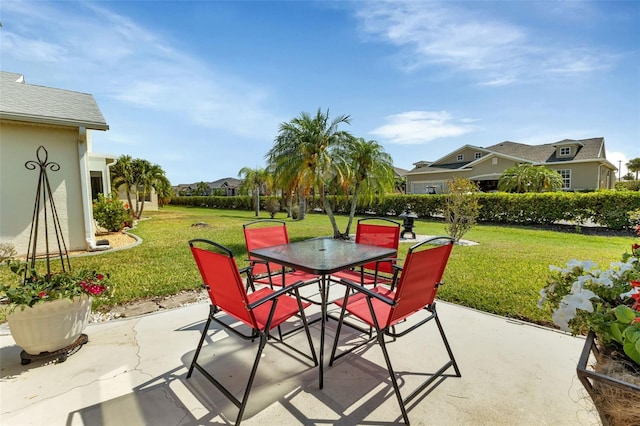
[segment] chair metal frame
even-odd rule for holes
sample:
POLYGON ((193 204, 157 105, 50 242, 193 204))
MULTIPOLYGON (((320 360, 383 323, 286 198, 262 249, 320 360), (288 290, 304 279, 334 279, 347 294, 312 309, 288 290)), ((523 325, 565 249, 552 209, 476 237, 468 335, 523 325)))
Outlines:
MULTIPOLYGON (((366 244, 398 249, 399 245, 401 223, 385 217, 367 217, 358 220, 357 225, 355 243, 366 244), (381 244, 375 240, 376 231, 382 231, 392 235, 393 240, 391 244, 381 244), (374 230, 374 237, 370 238, 366 230, 374 230)), ((389 258, 366 264, 353 269, 337 272, 331 276, 334 281, 345 279, 358 282, 363 285, 393 284, 396 280, 399 269, 396 263, 397 258, 389 258), (384 274, 380 276, 380 271, 384 274)), ((380 236, 380 232, 376 233, 380 236)))
MULTIPOLYGON (((247 285, 253 287, 255 283, 268 284, 270 288, 288 286, 287 279, 291 282, 302 281, 306 283, 319 282, 321 277, 301 271, 288 269, 282 265, 276 264, 259 259, 254 258, 249 255, 249 262, 253 267, 250 280, 248 280, 247 285)), ((243 224, 243 230, 247 252, 253 249, 266 247, 281 244, 289 244, 289 237, 285 221, 273 219, 259 219, 243 224), (271 233, 271 235, 280 238, 277 244, 253 244, 254 235, 261 231, 271 233), (255 225, 272 224, 274 226, 257 226, 255 225)))
POLYGON ((239 410, 235 424, 239 425, 243 416, 262 353, 270 338, 278 341, 302 356, 312 361, 315 366, 319 365, 302 302, 297 288, 307 283, 300 281, 276 291, 266 288, 248 294, 240 276, 241 273, 250 273, 250 267, 239 270, 231 250, 217 243, 203 239, 194 239, 189 241, 190 248, 209 294, 211 302, 209 314, 187 375, 187 379, 191 378, 194 368, 198 370, 228 398, 239 410), (242 399, 238 399, 197 361, 212 321, 220 325, 226 330, 243 339, 253 341, 259 338, 259 343, 257 352, 242 399), (242 299, 238 304, 243 306, 240 311, 233 312, 218 305, 212 287, 213 283, 209 282, 204 258, 204 253, 215 256, 224 256, 228 258, 229 266, 234 271, 229 271, 235 279, 235 290, 242 299), (306 354, 300 350, 286 343, 282 338, 277 338, 269 332, 297 314, 303 323, 310 349, 311 355, 306 354), (297 312, 278 312, 278 301, 282 298, 295 299, 298 307, 297 312), (250 328, 251 332, 244 332, 217 317, 218 313, 234 317, 250 328), (259 313, 258 309, 271 302, 267 315, 264 319, 265 307, 259 313), (209 251, 196 246, 200 244, 209 246, 209 251), (273 320, 277 312, 277 320, 273 320))
POLYGON ((456 378, 462 376, 437 313, 435 299, 451 250, 454 240, 448 237, 435 237, 414 245, 409 249, 404 266, 398 278, 395 290, 383 287, 367 288, 350 280, 340 280, 346 287, 344 298, 335 302, 341 310, 329 364, 333 365, 334 361, 375 340, 380 345, 405 424, 409 424, 406 404, 420 394, 439 377, 445 377, 444 373, 453 366, 456 378), (396 376, 391 363, 385 340, 385 336, 395 339, 408 334, 431 320, 435 321, 449 357, 448 361, 434 373, 406 398, 402 397, 396 376), (365 341, 341 353, 336 355, 341 329, 344 324, 370 335, 365 341), (399 332, 394 329, 397 325, 421 310, 429 313, 427 317, 399 332), (418 271, 431 266, 438 268, 421 288, 417 287, 414 269, 418 271), (345 313, 349 313, 351 318, 357 318, 376 331, 373 337, 367 330, 344 321, 345 313), (436 265, 426 265, 424 257, 432 254, 441 256, 436 265), (350 309, 350 304, 361 303, 364 298, 368 311, 363 306, 359 312, 354 308, 350 309), (422 246, 434 243, 442 239, 446 244, 428 249, 422 246), (421 299, 419 308, 413 305, 412 297, 421 299), (387 316, 380 319, 380 314, 387 316), (434 278, 434 282, 429 282, 434 278))

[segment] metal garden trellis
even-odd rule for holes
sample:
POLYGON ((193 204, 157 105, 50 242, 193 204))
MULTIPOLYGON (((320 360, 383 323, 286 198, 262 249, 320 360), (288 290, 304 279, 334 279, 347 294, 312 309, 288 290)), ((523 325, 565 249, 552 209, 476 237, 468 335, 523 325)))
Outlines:
MULTIPOLYGON (((40 226, 41 209, 44 223, 45 243, 45 256, 47 272, 47 277, 51 277, 51 254, 49 246, 49 220, 52 220, 62 271, 71 270, 67 247, 62 232, 59 216, 56 207, 47 173, 47 169, 55 172, 60 170, 60 164, 48 161, 48 152, 44 146, 39 146, 36 152, 37 161, 30 160, 25 163, 25 167, 29 170, 39 170, 39 174, 30 232, 26 262, 34 270, 37 256, 38 240, 38 234, 40 226)), ((25 268, 25 281, 27 277, 27 271, 25 268)))

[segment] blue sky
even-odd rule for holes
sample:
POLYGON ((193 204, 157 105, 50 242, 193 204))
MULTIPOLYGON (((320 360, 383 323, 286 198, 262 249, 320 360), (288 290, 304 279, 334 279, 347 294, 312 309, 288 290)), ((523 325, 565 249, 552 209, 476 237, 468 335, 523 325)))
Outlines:
POLYGON ((96 2, 3 0, 0 7, 0 70, 24 74, 26 82, 94 94, 111 130, 94 133, 93 151, 113 155, 125 154, 161 165, 173 185, 235 177, 242 167, 265 167, 264 156, 271 147, 280 125, 304 112, 329 111, 331 116, 351 115, 351 125, 342 127, 356 136, 377 140, 393 158, 395 166, 409 170, 416 161, 437 159, 466 144, 485 147, 507 140, 530 144, 552 143, 564 139, 605 137, 608 159, 617 166, 640 155, 640 1, 415 1, 411 2, 355 1, 104 1, 96 2))

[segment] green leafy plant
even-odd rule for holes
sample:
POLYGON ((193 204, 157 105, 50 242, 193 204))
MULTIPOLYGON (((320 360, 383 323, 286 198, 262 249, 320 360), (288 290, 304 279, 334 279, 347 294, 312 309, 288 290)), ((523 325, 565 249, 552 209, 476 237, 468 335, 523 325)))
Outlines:
POLYGON ((444 214, 446 225, 445 229, 449 236, 458 241, 476 224, 479 211, 479 206, 477 193, 478 187, 474 182, 468 179, 456 177, 447 184, 449 189, 444 208, 444 214))
POLYGON ((265 207, 264 207, 267 212, 269 212, 271 218, 275 217, 276 213, 280 211, 280 204, 277 198, 268 198, 265 202, 265 207))
POLYGON ((34 268, 30 268, 23 262, 8 260, 11 271, 15 274, 15 279, 11 282, 0 283, 0 292, 4 293, 6 300, 9 304, 10 309, 30 307, 48 301, 60 299, 72 299, 84 295, 95 297, 109 297, 111 289, 108 275, 102 274, 86 269, 81 269, 74 271, 53 272, 49 274, 39 274, 34 268))
POLYGON ((521 193, 532 192, 558 191, 562 189, 563 185, 563 180, 559 173, 544 166, 525 163, 517 164, 510 168, 506 169, 500 177, 498 183, 498 188, 500 191, 521 193))
POLYGON ((640 236, 640 209, 637 209, 632 211, 627 212, 631 225, 635 227, 636 234, 640 236))
POLYGON ((128 207, 123 202, 119 200, 116 193, 112 191, 110 198, 105 197, 104 194, 99 193, 97 199, 93 205, 93 215, 99 226, 106 229, 111 232, 117 232, 122 230, 125 225, 129 225, 131 221, 131 214, 128 207))
POLYGON ((633 244, 631 254, 625 252, 620 262, 613 262, 608 269, 601 270, 598 265, 590 261, 571 260, 562 268, 550 265, 551 273, 547 286, 540 291, 541 296, 538 306, 542 308, 547 305, 553 309, 552 317, 555 324, 565 331, 569 331, 574 335, 587 333, 593 331, 599 344, 610 351, 621 349, 628 358, 640 366, 640 280, 640 245, 633 244))

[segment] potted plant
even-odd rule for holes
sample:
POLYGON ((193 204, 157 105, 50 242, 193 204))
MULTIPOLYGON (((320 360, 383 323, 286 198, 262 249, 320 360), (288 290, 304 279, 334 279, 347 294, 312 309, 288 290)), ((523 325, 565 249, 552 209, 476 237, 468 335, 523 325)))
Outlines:
POLYGON ((3 303, 8 324, 16 344, 25 351, 21 356, 25 365, 36 356, 43 356, 56 353, 73 345, 80 337, 88 322, 94 297, 105 297, 109 295, 110 289, 108 276, 87 269, 69 270, 40 274, 33 268, 28 267, 26 263, 9 259, 5 262, 15 275, 15 279, 7 282, 0 283, 0 294, 3 294, 3 303))
POLYGON ((539 307, 551 309, 554 323, 563 330, 576 335, 587 335, 584 349, 577 368, 578 376, 591 397, 604 425, 621 425, 640 424, 640 245, 634 243, 631 253, 624 253, 620 261, 611 263, 607 269, 601 269, 591 261, 570 260, 565 267, 550 266, 551 273, 546 287, 540 291, 539 307))

